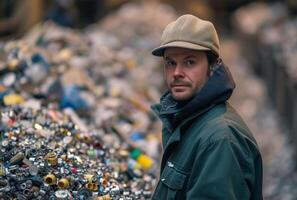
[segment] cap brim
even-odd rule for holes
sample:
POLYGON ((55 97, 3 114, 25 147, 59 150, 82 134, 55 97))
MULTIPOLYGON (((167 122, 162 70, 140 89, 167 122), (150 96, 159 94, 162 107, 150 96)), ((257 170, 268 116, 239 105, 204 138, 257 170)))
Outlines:
POLYGON ((187 42, 179 41, 174 41, 161 46, 152 50, 152 54, 155 56, 157 56, 162 57, 166 48, 173 47, 177 47, 184 48, 188 49, 197 50, 211 51, 212 50, 208 48, 197 44, 187 42))

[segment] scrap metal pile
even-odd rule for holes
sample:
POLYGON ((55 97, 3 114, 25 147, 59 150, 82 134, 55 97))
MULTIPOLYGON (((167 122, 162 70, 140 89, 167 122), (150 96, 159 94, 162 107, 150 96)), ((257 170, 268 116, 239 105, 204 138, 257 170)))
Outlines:
POLYGON ((100 23, 80 32, 58 26, 49 22, 37 26, 21 39, 0 44, 0 149, 0 199, 96 199, 100 200, 115 199, 149 199, 155 185, 160 151, 158 135, 160 131, 160 124, 150 111, 149 107, 151 103, 158 101, 162 80, 157 61, 150 56, 150 50, 159 43, 158 39, 164 26, 175 18, 175 13, 171 8, 163 5, 143 3, 144 4, 127 4, 116 13, 107 17, 100 23))

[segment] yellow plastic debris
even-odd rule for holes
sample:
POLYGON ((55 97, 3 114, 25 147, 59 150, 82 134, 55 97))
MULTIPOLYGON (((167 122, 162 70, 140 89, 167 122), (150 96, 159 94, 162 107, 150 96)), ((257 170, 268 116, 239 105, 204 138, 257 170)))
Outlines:
POLYGON ((21 96, 17 94, 9 94, 5 96, 4 95, 3 101, 6 106, 20 104, 24 102, 24 98, 21 96))
POLYGON ((144 170, 147 170, 151 168, 153 164, 153 160, 149 157, 143 154, 142 154, 137 158, 137 162, 141 165, 144 170))

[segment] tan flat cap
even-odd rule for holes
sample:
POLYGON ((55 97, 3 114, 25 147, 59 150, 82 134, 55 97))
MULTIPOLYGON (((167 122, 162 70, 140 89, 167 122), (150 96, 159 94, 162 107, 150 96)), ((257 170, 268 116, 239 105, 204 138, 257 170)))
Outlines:
POLYGON ((213 52, 216 56, 219 56, 219 39, 216 30, 214 26, 211 22, 203 20, 199 18, 192 15, 186 14, 188 15, 183 15, 176 20, 168 24, 164 30, 161 39, 161 45, 153 50, 152 54, 156 56, 163 56, 165 49, 169 47, 178 47, 196 50, 202 50, 209 51, 213 52))

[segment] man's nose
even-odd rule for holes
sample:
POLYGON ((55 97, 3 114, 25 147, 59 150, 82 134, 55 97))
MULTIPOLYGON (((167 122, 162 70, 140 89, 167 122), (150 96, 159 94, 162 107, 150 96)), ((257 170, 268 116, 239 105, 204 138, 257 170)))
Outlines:
POLYGON ((174 72, 174 76, 175 76, 179 77, 184 75, 183 69, 181 65, 177 65, 175 68, 174 72))

